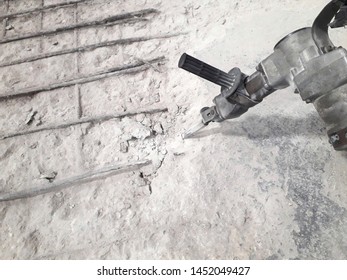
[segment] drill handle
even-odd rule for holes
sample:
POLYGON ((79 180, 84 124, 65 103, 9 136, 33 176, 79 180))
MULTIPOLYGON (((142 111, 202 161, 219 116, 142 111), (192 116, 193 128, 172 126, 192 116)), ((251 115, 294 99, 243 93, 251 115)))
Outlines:
POLYGON ((181 57, 179 61, 178 67, 207 80, 220 86, 223 87, 229 88, 233 86, 233 78, 227 73, 197 59, 185 53, 181 57))

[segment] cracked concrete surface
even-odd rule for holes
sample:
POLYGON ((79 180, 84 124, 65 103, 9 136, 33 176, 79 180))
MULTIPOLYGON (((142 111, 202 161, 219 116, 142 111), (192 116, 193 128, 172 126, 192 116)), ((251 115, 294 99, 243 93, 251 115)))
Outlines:
MULTIPOLYGON (((58 192, 23 200, 0 203, 0 258, 5 259, 345 259, 347 255, 347 168, 347 153, 334 151, 328 143, 324 125, 313 107, 304 103, 290 89, 276 92, 239 119, 212 125, 192 139, 183 141, 179 135, 197 120, 200 108, 210 104, 219 88, 176 68, 181 53, 186 52, 225 70, 238 66, 246 73, 251 73, 256 65, 271 52, 274 45, 285 35, 301 27, 310 25, 327 1, 254 1, 250 0, 230 1, 197 1, 95 0, 9 19, 3 21, 0 40, 106 18, 111 16, 152 8, 160 12, 114 24, 85 28, 1 44, 0 53, 1 64, 21 59, 114 40, 141 37, 157 37, 147 40, 101 47, 0 68, 0 97, 34 87, 40 87, 88 76, 107 70, 143 62, 146 68, 97 80, 0 101, 0 136, 23 134, 0 140, 0 193, 14 192, 60 180, 115 163, 119 164, 147 159, 152 160, 152 164, 141 169, 87 182, 58 192), (63 128, 26 133, 33 130, 81 120, 86 118, 99 119, 63 128), (153 64, 145 62, 165 55, 165 61, 153 64), (123 115, 119 118, 100 119, 109 115, 123 115), (135 113, 163 108, 156 113, 135 113), (178 35, 164 39, 161 35, 178 35)), ((67 2, 62 0, 2 0, 0 4, 1 15, 67 2)), ((331 34, 337 45, 347 45, 343 28, 331 34)))

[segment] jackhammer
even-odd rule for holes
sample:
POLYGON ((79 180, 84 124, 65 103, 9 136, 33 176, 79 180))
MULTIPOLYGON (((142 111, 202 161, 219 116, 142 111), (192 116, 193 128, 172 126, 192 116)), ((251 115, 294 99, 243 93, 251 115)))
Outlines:
POLYGON ((329 140, 335 150, 347 150, 347 52, 345 48, 335 46, 329 38, 328 29, 344 27, 347 23, 347 0, 333 0, 324 8, 315 20, 312 27, 302 28, 291 33, 282 39, 275 45, 273 53, 258 64, 254 73, 246 76, 239 68, 233 68, 227 73, 186 54, 182 55, 179 62, 179 67, 211 82, 221 86, 221 93, 213 99, 214 106, 202 108, 200 112, 202 117, 201 123, 186 132, 183 138, 188 138, 212 122, 221 122, 239 117, 248 111, 248 109, 260 103, 265 97, 278 90, 292 86, 295 93, 299 93, 303 101, 307 103, 313 103, 320 116, 327 125, 329 140))

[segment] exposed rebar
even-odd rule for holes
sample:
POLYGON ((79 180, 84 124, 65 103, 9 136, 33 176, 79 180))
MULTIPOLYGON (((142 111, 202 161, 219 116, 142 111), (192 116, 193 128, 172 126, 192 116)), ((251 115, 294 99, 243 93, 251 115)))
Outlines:
POLYGON ((27 15, 35 13, 39 13, 44 12, 44 11, 58 8, 62 8, 77 4, 89 2, 91 2, 94 0, 78 0, 74 1, 70 1, 63 3, 54 4, 41 7, 37 8, 35 8, 20 12, 9 14, 4 15, 0 16, 0 20, 13 18, 27 15))
POLYGON ((73 79, 40 87, 27 88, 19 90, 14 92, 10 92, 0 95, 0 101, 22 97, 29 96, 45 91, 49 91, 57 89, 71 86, 79 84, 83 84, 107 78, 112 76, 137 73, 149 69, 151 64, 158 63, 164 61, 165 57, 162 56, 151 60, 142 61, 132 64, 124 66, 111 68, 95 74, 88 76, 80 77, 73 79))
POLYGON ((73 186, 77 184, 82 184, 114 175, 125 172, 131 171, 153 163, 149 160, 144 160, 131 163, 112 165, 104 167, 103 168, 91 171, 75 176, 52 183, 45 185, 29 188, 25 190, 12 193, 8 193, 0 194, 0 202, 12 201, 21 199, 25 199, 45 194, 54 192, 58 192, 62 190, 73 186))
POLYGON ((112 25, 120 23, 138 21, 142 21, 143 17, 152 14, 157 14, 160 12, 155 9, 146 9, 133 12, 121 14, 113 16, 100 20, 93 21, 75 24, 73 25, 57 28, 53 30, 44 31, 33 33, 29 33, 25 35, 21 35, 0 40, 0 44, 4 44, 7 43, 26 39, 30 39, 45 36, 54 35, 58 33, 79 29, 93 27, 103 25, 112 25))
POLYGON ((154 108, 150 109, 138 110, 132 112, 130 111, 124 113, 112 115, 107 115, 95 117, 87 117, 81 118, 75 121, 47 126, 40 127, 35 129, 13 133, 2 136, 0 136, 0 140, 26 135, 32 134, 44 131, 63 129, 70 127, 87 123, 98 123, 107 121, 113 119, 120 119, 133 116, 140 114, 154 114, 158 113, 167 112, 169 108, 163 107, 165 108, 154 108))
POLYGON ((139 42, 150 41, 148 40, 165 39, 174 37, 185 34, 183 33, 178 33, 176 34, 159 35, 153 36, 137 37, 121 39, 103 42, 89 45, 72 48, 71 49, 61 50, 53 52, 41 54, 34 56, 26 58, 14 60, 9 62, 7 62, 0 64, 0 67, 6 67, 36 61, 57 56, 69 54, 80 52, 80 53, 94 50, 98 48, 107 47, 118 45, 127 45, 139 42))

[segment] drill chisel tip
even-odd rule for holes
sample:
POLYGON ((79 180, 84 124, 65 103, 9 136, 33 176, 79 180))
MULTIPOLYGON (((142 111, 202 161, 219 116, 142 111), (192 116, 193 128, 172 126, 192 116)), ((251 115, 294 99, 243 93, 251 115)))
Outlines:
POLYGON ((200 122, 194 126, 185 131, 181 136, 182 136, 182 139, 186 139, 190 138, 197 132, 204 128, 206 126, 202 121, 200 122))

